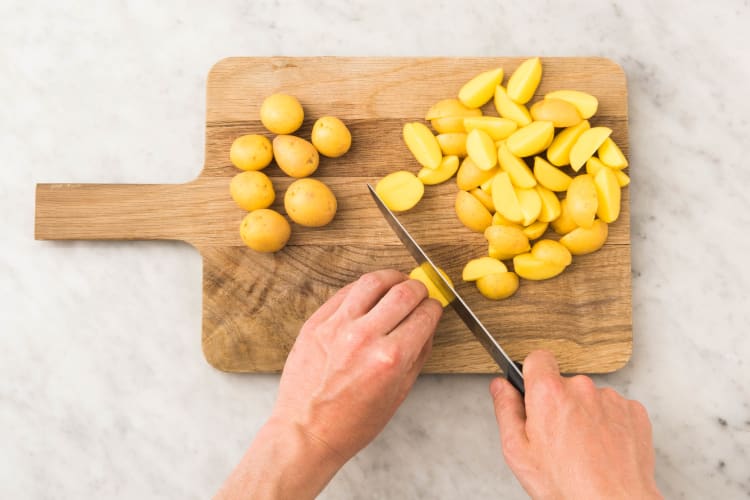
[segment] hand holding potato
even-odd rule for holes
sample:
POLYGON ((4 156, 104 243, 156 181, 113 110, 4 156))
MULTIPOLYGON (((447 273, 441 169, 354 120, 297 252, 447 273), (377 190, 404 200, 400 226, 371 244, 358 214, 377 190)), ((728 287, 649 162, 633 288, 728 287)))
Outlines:
POLYGON ((303 326, 286 362, 281 379, 278 398, 272 415, 220 492, 218 498, 313 498, 343 464, 372 440, 384 427, 408 393, 431 350, 433 333, 443 310, 437 301, 427 298, 427 290, 422 284, 393 269, 369 273, 339 291, 313 314, 303 326))

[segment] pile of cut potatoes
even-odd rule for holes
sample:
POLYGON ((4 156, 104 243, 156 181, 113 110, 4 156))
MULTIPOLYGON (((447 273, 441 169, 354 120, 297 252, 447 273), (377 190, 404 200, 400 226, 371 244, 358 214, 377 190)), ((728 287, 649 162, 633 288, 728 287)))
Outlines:
MULTIPOLYGON (((462 279, 474 282, 482 296, 495 300, 511 297, 519 287, 519 277, 526 280, 546 280, 559 275, 571 264, 574 256, 595 252, 603 246, 608 236, 608 224, 618 220, 621 203, 621 189, 629 184, 629 176, 622 171, 629 165, 627 159, 611 137, 612 129, 589 123, 599 107, 597 98, 585 92, 564 89, 551 92, 529 106, 542 78, 543 68, 539 57, 522 62, 503 85, 503 68, 496 68, 480 73, 460 88, 457 98, 440 100, 428 110, 425 117, 436 133, 422 122, 406 123, 403 128, 404 143, 422 168, 416 174, 404 170, 391 173, 378 182, 375 190, 393 211, 405 211, 414 208, 424 195, 425 186, 443 183, 455 177, 458 188, 454 208, 459 221, 472 231, 483 233, 488 243, 487 255, 469 261, 463 269, 462 279), (498 116, 485 116, 480 108, 492 100, 498 116), (542 239, 550 225, 560 239, 542 239)), ((431 293, 437 291, 426 283, 431 293)), ((434 294, 445 305, 447 301, 434 294)))
POLYGON ((314 124, 311 135, 311 141, 292 135, 303 124, 304 114, 302 106, 294 96, 283 94, 273 94, 265 99, 260 110, 260 119, 267 130, 277 135, 272 142, 262 134, 243 135, 234 140, 230 150, 230 162, 244 172, 234 176, 230 183, 230 195, 239 207, 249 212, 243 219, 240 226, 240 237, 247 246, 259 252, 276 252, 285 246, 291 235, 291 226, 281 214, 269 208, 275 200, 275 191, 270 178, 261 171, 275 159, 278 166, 285 174, 297 179, 288 186, 284 196, 285 211, 292 221, 303 226, 318 227, 326 225, 332 221, 337 211, 337 198, 326 184, 310 177, 318 168, 321 155, 334 158, 341 156, 349 150, 352 140, 351 133, 343 122, 336 117, 328 116, 320 118, 314 124))

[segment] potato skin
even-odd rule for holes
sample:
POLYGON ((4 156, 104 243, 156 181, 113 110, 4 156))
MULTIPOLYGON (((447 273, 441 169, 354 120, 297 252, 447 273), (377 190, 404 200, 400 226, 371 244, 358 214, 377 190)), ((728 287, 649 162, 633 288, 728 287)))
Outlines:
POLYGON ((250 134, 241 136, 234 140, 230 149, 230 160, 234 166, 242 170, 249 171, 254 171, 261 170, 270 164, 273 158, 271 142, 265 136, 257 134, 250 134))
POLYGON ((230 195, 240 208, 249 211, 266 208, 270 206, 275 200, 275 194, 271 180, 263 172, 255 171, 247 171, 238 174, 231 179, 230 186, 230 195))
POLYGON ((311 141, 319 153, 327 157, 335 158, 343 155, 350 149, 352 141, 351 133, 344 123, 338 118, 331 116, 326 116, 316 120, 311 133, 311 141))
POLYGON ((300 178, 306 177, 312 175, 317 169, 319 165, 319 153, 311 143, 299 137, 288 135, 279 135, 273 139, 273 151, 276 162, 279 167, 283 172, 291 177, 300 178))
POLYGON ((291 234, 291 228, 288 222, 282 215, 275 211, 270 209, 260 209, 249 213, 243 219, 240 225, 240 235, 243 241, 247 246, 256 251, 266 253, 275 252, 281 250, 287 243, 291 234))
POLYGON ((322 182, 315 179, 306 178, 295 181, 288 187, 284 197, 284 205, 288 216, 298 224, 310 227, 320 227, 329 224, 333 219, 337 210, 337 201, 332 191, 322 182))
POLYGON ((261 121, 266 128, 273 133, 278 134, 290 134, 296 131, 301 125, 304 119, 304 112, 302 106, 295 97, 290 95, 277 93, 266 98, 261 105, 260 114, 261 121))

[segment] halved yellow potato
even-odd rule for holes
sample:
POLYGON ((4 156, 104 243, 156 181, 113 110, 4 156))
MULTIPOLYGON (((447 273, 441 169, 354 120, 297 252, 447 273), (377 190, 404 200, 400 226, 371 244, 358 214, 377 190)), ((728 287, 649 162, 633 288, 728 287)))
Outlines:
POLYGON ((387 207, 396 212, 409 210, 415 206, 421 199, 424 193, 424 185, 413 173, 406 171, 396 171, 382 178, 377 184, 375 190, 387 207))
POLYGON ((555 128, 564 128, 574 126, 580 123, 582 120, 581 116, 576 107, 565 101, 557 99, 542 99, 530 107, 529 111, 532 119, 538 121, 551 121, 555 128))
POLYGON ((519 286, 519 280, 517 275, 512 272, 504 272, 502 273, 494 273, 483 276, 476 280, 476 285, 479 292, 485 297, 492 300, 501 300, 512 296, 517 290, 519 286))
POLYGON ((492 98, 496 86, 500 84, 503 78, 503 68, 498 68, 483 72, 473 78, 459 89, 458 97, 462 104, 470 108, 479 108, 486 103, 492 98))
POLYGON ((621 170, 614 170, 614 173, 617 179, 620 186, 623 187, 629 185, 630 181, 630 177, 621 170))
POLYGON ((483 170, 478 167, 470 157, 466 157, 462 162, 458 170, 456 178, 458 189, 468 191, 475 188, 488 181, 491 181, 499 170, 497 167, 489 170, 483 170))
POLYGON ((516 227, 520 229, 525 230, 526 228, 517 223, 511 221, 506 218, 498 212, 493 213, 492 225, 508 225, 516 227))
POLYGON ((570 151, 570 166, 577 172, 596 151, 609 136, 613 131, 607 127, 593 127, 583 132, 577 140, 570 151))
POLYGON ((501 117, 513 120, 520 126, 528 125, 532 121, 529 113, 527 109, 523 104, 519 104, 511 99, 502 85, 498 85, 495 90, 494 105, 498 113, 501 117))
POLYGON ((526 189, 520 188, 515 188, 523 216, 523 218, 521 222, 523 226, 528 226, 537 220, 541 212, 542 205, 540 196, 539 195, 535 188, 526 189))
POLYGON ((613 170, 607 167, 601 169, 594 177, 594 183, 596 188, 598 203, 596 215, 603 221, 607 223, 612 223, 619 217, 621 200, 621 189, 613 170))
POLYGON ((542 260, 537 258, 531 253, 525 253, 513 257, 514 270, 520 277, 529 280, 544 280, 552 278, 558 275, 564 271, 566 266, 552 262, 542 260))
POLYGON ((600 161, 598 157, 593 156, 587 160, 586 165, 586 173, 595 176, 601 169, 605 168, 609 168, 600 161))
POLYGON ((598 153, 599 157, 604 164, 612 168, 621 169, 628 166, 628 162, 625 156, 617 145, 609 136, 598 149, 598 153))
POLYGON ((443 155, 454 155, 459 157, 463 157, 467 156, 466 143, 467 137, 467 133, 444 133, 436 136, 439 145, 443 155))
POLYGON ((447 133, 466 133, 463 122, 464 117, 460 116, 455 117, 445 117, 432 119, 430 122, 433 128, 438 134, 447 133))
POLYGON ((480 201, 491 214, 495 212, 494 204, 491 195, 479 188, 475 188, 469 192, 469 193, 480 201))
POLYGON ((460 221, 467 227, 473 231, 482 232, 491 225, 492 220, 492 216, 485 206, 476 198, 466 191, 458 191, 455 202, 455 211, 460 221))
POLYGON ((498 148, 498 161, 501 169, 508 174, 513 184, 520 188, 531 188, 536 185, 536 180, 532 172, 524 161, 513 154, 509 150, 507 145, 504 141, 498 148))
POLYGON ((547 151, 547 158, 551 164, 560 167, 570 164, 570 153, 572 148, 582 133, 590 128, 589 122, 585 120, 575 126, 569 127, 559 132, 550 145, 547 151))
POLYGON ((484 234, 491 248, 500 260, 505 260, 524 252, 530 249, 529 239, 519 227, 507 225, 491 225, 485 229, 484 234))
POLYGON ((510 221, 516 223, 521 223, 524 219, 524 217, 519 200, 513 185, 507 172, 501 171, 494 176, 492 187, 492 191, 493 203, 497 212, 510 221))
POLYGON ((573 178, 549 163, 538 155, 534 160, 534 167, 533 174, 539 184, 552 191, 558 192, 562 192, 567 190, 573 178))
POLYGON ((598 100, 593 96, 585 92, 572 90, 560 90, 547 93, 544 99, 558 99, 568 102, 576 107, 583 119, 587 119, 591 117, 596 113, 598 106, 598 100))
POLYGON ((562 199, 560 203, 561 212, 557 219, 553 220, 551 224, 555 232, 561 235, 565 235, 578 227, 574 220, 573 220, 567 207, 568 203, 568 199, 562 199))
POLYGON ((459 160, 457 156, 453 155, 443 156, 440 166, 436 169, 431 169, 424 167, 418 172, 417 177, 426 185, 432 185, 439 184, 448 180, 455 174, 459 166, 459 160))
POLYGON ((516 130, 518 126, 516 122, 507 118, 488 116, 471 116, 463 119, 464 128, 468 132, 475 129, 479 129, 485 131, 495 142, 506 138, 516 130))
POLYGON ((593 224, 588 228, 578 227, 561 237, 560 242, 574 255, 582 255, 594 252, 600 249, 606 241, 608 234, 608 225, 604 222, 600 220, 595 220, 593 224))
POLYGON ((566 267, 572 263, 572 256, 569 250, 563 245, 557 241, 546 239, 538 241, 534 244, 531 250, 531 254, 538 259, 543 261, 552 263, 557 265, 561 265, 566 267))
POLYGON ((480 278, 489 274, 507 272, 507 268, 504 263, 497 259, 489 257, 482 257, 480 258, 472 259, 464 266, 462 273, 462 279, 465 281, 475 281, 480 278))
POLYGON ((582 174, 573 178, 566 195, 567 207, 570 216, 577 226, 587 228, 592 226, 598 207, 598 201, 597 192, 593 177, 589 174, 582 174))
MULTIPOLYGON (((544 234, 548 227, 549 223, 538 220, 537 221, 526 227, 522 229, 525 235, 531 240, 535 240, 539 238, 544 234)), ((493 222, 494 225, 494 219, 493 222)))
POLYGON ((442 152, 439 144, 436 138, 428 128, 424 124, 417 122, 411 122, 405 124, 403 128, 403 138, 408 148, 421 165, 428 168, 435 169, 439 167, 442 160, 442 152))
POLYGON ((509 151, 517 157, 526 157, 535 155, 542 152, 549 147, 554 137, 554 127, 552 121, 534 121, 527 125, 517 130, 506 139, 506 144, 509 151))
POLYGON ((453 117, 460 118, 471 116, 481 116, 482 113, 480 109, 473 109, 465 106, 460 100, 453 98, 440 100, 430 108, 425 116, 425 120, 430 120, 453 117))
POLYGON ((507 86, 507 92, 509 97, 518 104, 526 104, 533 96, 541 80, 542 74, 542 65, 539 57, 535 57, 522 62, 509 78, 507 86))
POLYGON ((552 191, 538 184, 535 188, 541 200, 541 210, 537 219, 542 222, 550 222, 558 218, 561 211, 559 198, 552 191))
POLYGON ((468 133, 465 144, 468 155, 472 160, 476 166, 482 170, 489 170, 497 165, 497 151, 494 142, 488 134, 482 130, 475 129, 468 133))
MULTIPOLYGON (((409 278, 417 280, 423 283, 427 289, 429 297, 439 301, 444 308, 450 303, 447 299, 440 291, 434 283, 428 276, 423 267, 429 265, 425 263, 420 266, 413 269, 409 274, 409 278)), ((440 273, 452 288, 454 285, 449 276, 441 269, 437 268, 440 273)))

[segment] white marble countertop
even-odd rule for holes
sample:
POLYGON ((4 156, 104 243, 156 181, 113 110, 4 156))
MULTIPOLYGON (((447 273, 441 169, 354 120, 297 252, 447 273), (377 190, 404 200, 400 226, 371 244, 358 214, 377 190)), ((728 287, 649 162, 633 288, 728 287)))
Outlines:
MULTIPOLYGON (((228 55, 604 55, 624 66, 629 82, 633 259, 634 355, 628 367, 597 380, 645 403, 654 423, 658 482, 667 498, 743 498, 750 495, 750 305, 749 168, 745 148, 749 146, 750 12, 747 1, 705 2, 546 2, 471 2, 471 8, 431 1, 319 2, 290 1, 126 2, 5 0, 0 7, 0 220, 2 224, 0 264, 0 498, 207 498, 217 489, 270 411, 279 377, 224 374, 204 363, 200 347, 201 260, 195 249, 179 243, 34 242, 33 236, 35 182, 182 183, 196 176, 203 158, 205 79, 211 64, 228 55)), ((430 376, 423 377, 385 432, 334 479, 322 498, 524 498, 524 493, 503 463, 485 376, 430 376)))

